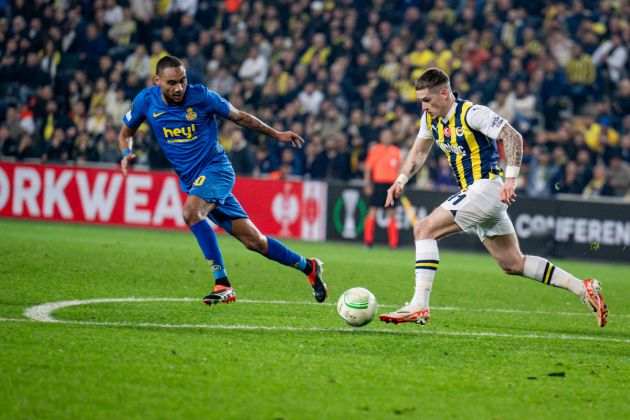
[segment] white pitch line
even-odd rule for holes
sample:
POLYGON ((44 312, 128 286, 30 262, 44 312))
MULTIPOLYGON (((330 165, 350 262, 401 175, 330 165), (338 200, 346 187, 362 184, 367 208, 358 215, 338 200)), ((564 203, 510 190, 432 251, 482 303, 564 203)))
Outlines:
MULTIPOLYGON (((460 331, 438 331, 426 329, 422 330, 409 330, 405 331, 389 329, 361 329, 349 327, 343 328, 302 327, 284 326, 237 325, 180 324, 138 323, 116 322, 79 321, 67 320, 54 320, 53 322, 59 324, 94 326, 145 328, 180 329, 234 330, 253 331, 265 330, 270 331, 317 332, 331 332, 361 334, 368 334, 372 333, 379 334, 411 335, 489 337, 527 339, 566 340, 612 342, 630 344, 630 339, 624 339, 608 337, 586 336, 575 336, 563 334, 556 335, 550 334, 515 334, 488 332, 460 331)), ((0 321, 22 321, 39 322, 31 319, 16 319, 0 318, 0 321)))
MULTIPOLYGON (((428 329, 400 331, 389 329, 368 329, 305 327, 279 326, 244 325, 177 324, 109 322, 62 320, 53 318, 51 313, 58 309, 81 305, 98 303, 141 302, 164 301, 195 301, 199 299, 187 298, 105 298, 99 299, 73 300, 47 303, 26 309, 24 314, 28 319, 18 319, 0 318, 0 321, 16 321, 21 322, 30 320, 38 322, 66 324, 123 327, 162 328, 177 329, 175 328, 194 329, 232 330, 269 330, 315 332, 375 333, 381 334, 400 334, 456 336, 516 338, 562 340, 603 341, 607 342, 630 343, 630 339, 626 339, 602 336, 538 334, 515 334, 488 332, 460 331, 437 331, 428 329)), ((310 302, 244 300, 238 302, 245 303, 303 304, 317 304, 310 302)), ((441 308, 447 310, 461 310, 461 308, 441 308)))
MULTIPOLYGON (((192 301, 197 302, 199 298, 110 298, 78 300, 55 302, 38 305, 27 309, 24 314, 28 318, 34 319, 43 322, 58 322, 49 314, 58 309, 85 304, 102 303, 133 302, 163 301, 182 302, 192 301)), ((587 312, 566 312, 536 311, 513 309, 489 308, 482 308, 472 309, 456 307, 432 307, 431 310, 444 311, 458 311, 481 312, 522 314, 541 315, 564 316, 593 316, 587 312)), ((238 303, 282 304, 280 305, 297 305, 334 306, 334 303, 322 303, 298 301, 272 300, 260 300, 238 299, 238 303)), ((401 305, 379 304, 379 307, 386 308, 395 308, 401 305)), ((630 314, 618 314, 614 313, 614 318, 625 318, 630 317, 630 314)))
POLYGON ((23 318, 6 318, 0 317, 0 321, 5 322, 35 322, 34 320, 23 318))

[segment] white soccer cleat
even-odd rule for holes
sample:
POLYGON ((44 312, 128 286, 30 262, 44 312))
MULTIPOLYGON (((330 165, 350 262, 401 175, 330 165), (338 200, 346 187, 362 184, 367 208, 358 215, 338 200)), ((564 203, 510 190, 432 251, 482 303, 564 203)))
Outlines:
POLYGON ((416 324, 423 325, 427 324, 430 318, 430 310, 427 308, 422 310, 418 305, 411 303, 401 308, 396 311, 380 315, 379 318, 383 322, 396 324, 408 322, 415 322, 416 324))
POLYGON ((586 291, 582 301, 593 313, 600 327, 604 327, 606 325, 608 313, 608 309, 601 293, 601 286, 598 280, 594 279, 588 279, 583 281, 586 291))

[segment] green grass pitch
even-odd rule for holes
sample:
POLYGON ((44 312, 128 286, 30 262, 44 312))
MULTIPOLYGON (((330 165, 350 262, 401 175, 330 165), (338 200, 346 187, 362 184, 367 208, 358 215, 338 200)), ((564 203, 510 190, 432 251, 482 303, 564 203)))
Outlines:
POLYGON ((233 239, 222 235, 220 241, 239 302, 208 308, 199 301, 211 288, 210 273, 191 233, 0 220, 0 418, 84 418, 97 419, 140 418, 329 419, 340 418, 630 418, 630 266, 570 261, 553 261, 578 276, 600 278, 610 311, 609 324, 603 329, 571 293, 528 280, 503 275, 488 255, 443 252, 432 295, 432 320, 427 326, 382 324, 376 320, 362 329, 349 328, 336 316, 335 301, 349 287, 363 286, 375 293, 382 313, 401 305, 412 296, 414 255, 412 247, 393 252, 381 247, 368 252, 355 244, 286 242, 298 252, 324 260, 330 295, 328 303, 316 305, 304 275, 247 251, 233 239), (44 303, 101 298, 105 301, 62 307, 50 313, 58 323, 31 321, 24 316, 27 309, 44 303), (106 301, 129 297, 173 300, 106 301))

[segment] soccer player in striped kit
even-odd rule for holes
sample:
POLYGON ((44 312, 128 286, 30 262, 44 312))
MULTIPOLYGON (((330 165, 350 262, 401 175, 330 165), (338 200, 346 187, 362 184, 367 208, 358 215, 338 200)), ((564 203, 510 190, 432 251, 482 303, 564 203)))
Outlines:
POLYGON ((417 79, 415 87, 423 112, 419 133, 397 179, 389 189, 385 206, 390 206, 401 193, 406 183, 424 164, 431 147, 435 143, 446 155, 461 191, 449 198, 429 215, 416 223, 414 230, 416 253, 415 276, 415 292, 410 303, 396 311, 380 315, 381 321, 394 323, 413 322, 424 325, 430 319, 429 298, 434 278, 439 265, 438 239, 450 234, 465 231, 474 231, 505 273, 530 278, 552 286, 566 289, 578 296, 593 313, 600 327, 605 327, 608 311, 601 294, 599 281, 594 279, 581 280, 541 257, 522 254, 512 223, 507 214, 507 207, 516 200, 515 189, 523 152, 522 137, 506 120, 488 108, 459 98, 451 89, 449 76, 439 68, 429 68, 417 79), (499 166, 497 140, 503 142, 506 158, 505 174, 499 166))

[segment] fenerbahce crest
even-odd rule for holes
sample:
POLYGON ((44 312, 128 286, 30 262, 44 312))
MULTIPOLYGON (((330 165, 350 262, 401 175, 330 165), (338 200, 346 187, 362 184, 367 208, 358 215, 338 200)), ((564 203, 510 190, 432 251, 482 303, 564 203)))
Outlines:
POLYGON ((190 121, 190 120, 194 120, 197 118, 197 114, 194 111, 192 107, 188 107, 186 111, 186 119, 190 121))

